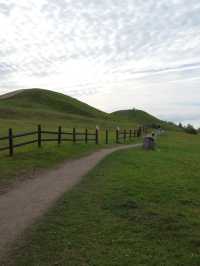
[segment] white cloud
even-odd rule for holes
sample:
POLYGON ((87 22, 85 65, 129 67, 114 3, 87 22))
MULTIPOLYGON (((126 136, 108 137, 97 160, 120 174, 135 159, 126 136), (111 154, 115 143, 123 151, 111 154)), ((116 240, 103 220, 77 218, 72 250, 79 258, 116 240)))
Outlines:
POLYGON ((190 104, 186 104, 183 108, 177 107, 180 103, 200 101, 199 82, 200 62, 200 5, 198 0, 162 0, 158 1, 154 0, 143 1, 135 0, 24 0, 17 1, 10 0, 0 0, 0 93, 18 88, 37 87, 44 87, 72 94, 87 102, 109 111, 121 108, 134 107, 143 108, 157 115, 177 121, 181 118, 187 117, 187 122, 190 118, 194 122, 194 118, 198 110, 190 104))

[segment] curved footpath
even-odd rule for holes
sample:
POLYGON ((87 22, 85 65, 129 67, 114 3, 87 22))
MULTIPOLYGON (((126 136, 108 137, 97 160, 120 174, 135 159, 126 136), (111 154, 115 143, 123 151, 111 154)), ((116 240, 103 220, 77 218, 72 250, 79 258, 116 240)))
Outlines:
POLYGON ((3 255, 6 251, 11 243, 20 236, 26 228, 30 226, 36 219, 43 215, 62 194, 69 190, 80 181, 81 177, 85 175, 93 168, 104 158, 108 155, 116 151, 131 148, 135 148, 141 146, 141 144, 133 144, 131 145, 125 145, 113 148, 100 150, 86 157, 71 161, 66 162, 57 168, 56 169, 39 174, 32 179, 27 180, 23 182, 19 186, 0 196, 0 255, 3 255))

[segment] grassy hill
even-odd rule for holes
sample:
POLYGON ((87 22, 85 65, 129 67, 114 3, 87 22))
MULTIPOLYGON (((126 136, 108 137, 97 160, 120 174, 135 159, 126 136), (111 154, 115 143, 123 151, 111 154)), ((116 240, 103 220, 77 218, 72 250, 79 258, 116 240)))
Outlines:
POLYGON ((128 121, 130 124, 131 122, 133 123, 147 125, 151 126, 152 125, 161 125, 163 128, 173 130, 178 130, 178 128, 175 124, 161 120, 154 116, 144 111, 136 109, 131 109, 129 110, 122 110, 114 112, 112 114, 113 117, 117 117, 124 120, 124 121, 128 121))
POLYGON ((58 93, 51 91, 39 89, 31 89, 27 90, 21 90, 17 92, 10 94, 4 96, 0 98, 0 121, 3 128, 2 130, 11 126, 16 130, 29 128, 34 126, 40 123, 49 127, 54 127, 60 124, 66 127, 74 127, 72 126, 86 127, 84 126, 94 127, 97 123, 103 126, 107 125, 106 121, 108 118, 107 114, 94 108, 71 97, 58 93))
MULTIPOLYGON (((55 92, 46 90, 38 89, 30 89, 28 90, 20 90, 19 93, 14 93, 7 97, 3 97, 0 101, 0 105, 1 109, 6 108, 14 109, 18 111, 21 109, 31 109, 31 111, 53 112, 60 113, 64 113, 80 115, 90 117, 94 117, 105 118, 106 113, 98 110, 90 106, 71 97, 55 92)), ((25 112, 24 115, 28 115, 25 112)))
POLYGON ((16 130, 27 129, 34 127, 39 123, 49 128, 55 128, 55 126, 61 125, 66 128, 77 127, 83 128, 87 127, 92 128, 98 125, 102 128, 114 128, 118 126, 125 128, 135 127, 139 124, 162 124, 164 127, 176 129, 174 126, 169 127, 167 123, 162 121, 155 117, 141 110, 128 110, 118 111, 111 114, 106 113, 99 110, 73 98, 60 93, 41 89, 29 89, 25 90, 19 90, 6 95, 0 96, 0 113, 1 133, 11 126, 16 130))
POLYGON ((99 124, 102 126, 106 126, 107 115, 100 111, 71 97, 58 93, 50 91, 38 89, 31 89, 27 90, 20 90, 19 92, 0 98, 0 114, 1 132, 4 133, 8 128, 12 126, 15 131, 22 131, 31 129, 35 128, 37 124, 41 124, 45 127, 49 129, 55 129, 58 125, 62 125, 64 129, 65 128, 79 127, 82 128, 89 127, 93 128, 95 125, 99 124))
POLYGON ((141 110, 133 109, 131 110, 123 110, 117 111, 112 113, 113 115, 121 118, 121 119, 125 119, 129 121, 133 121, 139 124, 141 123, 141 122, 146 124, 157 123, 162 123, 162 121, 146 112, 141 110))

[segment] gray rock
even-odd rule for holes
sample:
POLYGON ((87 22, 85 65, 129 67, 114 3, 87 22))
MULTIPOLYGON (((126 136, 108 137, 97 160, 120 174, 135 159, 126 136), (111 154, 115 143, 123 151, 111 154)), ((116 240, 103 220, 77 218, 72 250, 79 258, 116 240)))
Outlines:
POLYGON ((150 136, 148 136, 144 138, 143 147, 145 150, 154 150, 156 146, 156 143, 154 137, 150 136))

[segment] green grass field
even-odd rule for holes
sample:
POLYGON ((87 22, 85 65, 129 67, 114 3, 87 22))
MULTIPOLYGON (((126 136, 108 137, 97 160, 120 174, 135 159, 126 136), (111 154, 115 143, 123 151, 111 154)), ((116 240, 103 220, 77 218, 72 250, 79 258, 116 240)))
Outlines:
POLYGON ((146 152, 140 149, 134 149, 118 152, 110 156, 101 163, 83 179, 81 183, 68 193, 30 230, 26 233, 24 239, 14 245, 14 250, 4 265, 35 265, 39 266, 54 265, 81 266, 131 266, 135 265, 198 266, 200 262, 200 214, 199 210, 200 202, 200 166, 199 162, 200 146, 200 137, 178 133, 170 133, 159 138, 159 144, 156 151, 146 152))

